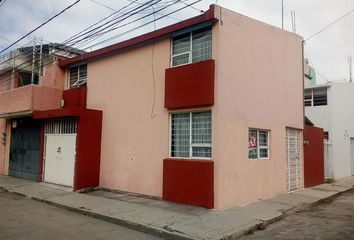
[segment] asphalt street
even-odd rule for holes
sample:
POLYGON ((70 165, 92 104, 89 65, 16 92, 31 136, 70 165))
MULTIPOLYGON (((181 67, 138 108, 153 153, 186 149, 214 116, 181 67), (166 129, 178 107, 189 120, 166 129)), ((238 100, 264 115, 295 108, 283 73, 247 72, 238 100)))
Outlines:
POLYGON ((86 216, 55 207, 39 202, 11 193, 0 190, 0 240, 45 240, 49 239, 62 240, 106 240, 118 239, 121 240, 157 240, 158 238, 130 229, 86 216))
POLYGON ((349 240, 354 239, 354 188, 336 198, 332 201, 315 206, 308 210, 288 216, 280 221, 270 225, 266 229, 261 231, 257 231, 250 235, 241 239, 244 240, 260 240, 273 239, 300 240, 349 240))

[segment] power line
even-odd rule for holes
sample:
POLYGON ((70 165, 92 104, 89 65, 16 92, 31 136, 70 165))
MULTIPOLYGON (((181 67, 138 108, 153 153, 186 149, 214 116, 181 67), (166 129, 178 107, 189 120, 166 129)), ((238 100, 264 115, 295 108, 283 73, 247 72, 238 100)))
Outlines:
POLYGON ((340 17, 334 21, 329 24, 321 30, 312 35, 304 40, 305 41, 307 41, 311 39, 317 35, 321 33, 338 22, 349 15, 353 12, 354 12, 354 10, 352 10, 350 11, 344 15, 340 17))
POLYGON ((0 0, 0 7, 7 1, 5 0, 0 0))
POLYGON ((28 33, 24 35, 24 36, 17 40, 13 43, 9 45, 9 46, 2 50, 1 50, 0 54, 2 53, 14 45, 19 42, 23 39, 27 37, 29 35, 37 30, 60 15, 75 5, 82 0, 77 0, 77 1, 67 7, 43 23, 41 24, 37 27, 32 30, 28 33))
MULTIPOLYGON (((169 13, 164 15, 164 16, 158 18, 157 20, 161 19, 169 15, 177 12, 190 6, 191 6, 196 3, 202 1, 200 0, 194 2, 190 4, 189 4, 184 7, 180 8, 169 13)), ((121 34, 119 35, 123 35, 127 33, 135 30, 142 27, 146 26, 146 25, 151 23, 154 21, 152 21, 145 23, 140 26, 136 27, 135 28, 121 34)), ((103 42, 100 42, 91 46, 90 47, 101 44, 103 42)), ((51 63, 49 62, 46 64, 42 66, 45 66, 51 63)), ((23 70, 27 67, 25 66, 24 68, 18 70, 23 70)), ((20 64, 20 65, 16 67, 18 67, 25 64, 20 64)), ((51 56, 46 56, 46 58, 49 58, 51 56)), ((135 14, 139 13, 140 12, 135 12, 135 14)), ((77 42, 72 45, 73 47, 77 42)), ((68 49, 71 46, 67 46, 68 49)), ((142 11, 143 9, 139 10, 142 11)), ((134 22, 135 20, 131 21, 134 22)), ((31 61, 30 59, 28 62, 31 61)), ((52 62, 55 61, 54 59, 52 62)), ((81 38, 80 42, 82 40, 81 38)), ((112 39, 107 39, 110 40, 112 39)), ((176 0, 178 1, 180 0, 176 0)), ((59 52, 58 50, 57 52, 59 52)), ((53 52, 52 54, 54 54, 53 52)), ((36 69, 38 69, 37 67, 36 69)))
POLYGON ((102 6, 110 10, 115 11, 116 11, 116 10, 112 8, 107 5, 101 3, 94 0, 89 0, 94 3, 102 6))
MULTIPOLYGON (((202 0, 197 0, 199 1, 196 1, 190 4, 185 7, 181 8, 167 14, 166 14, 163 16, 157 19, 156 20, 160 19, 181 10, 198 2, 202 0)), ((146 23, 129 31, 129 32, 137 29, 151 23, 151 22, 147 23, 146 23)), ((45 66, 49 64, 51 64, 51 62, 46 63, 48 64, 42 65, 45 66)), ((25 66, 24 68, 18 70, 23 70, 27 67, 25 66)), ((46 58, 52 57, 50 56, 46 56, 46 58)), ((139 13, 140 12, 135 12, 135 14, 139 13)), ((68 48, 71 46, 67 46, 68 48)), ((19 65, 23 65, 25 64, 21 64, 19 65)), ((144 9, 139 10, 141 11, 144 9)), ((56 60, 51 61, 53 62, 56 60)), ((82 40, 81 38, 80 42, 82 40)), ((53 51, 52 54, 54 54, 53 51)), ((99 44, 94 44, 97 45, 99 44)), ((29 61, 31 61, 30 59, 29 61)), ((19 67, 18 65, 17 67, 19 67)), ((36 69, 38 69, 37 67, 36 69)))

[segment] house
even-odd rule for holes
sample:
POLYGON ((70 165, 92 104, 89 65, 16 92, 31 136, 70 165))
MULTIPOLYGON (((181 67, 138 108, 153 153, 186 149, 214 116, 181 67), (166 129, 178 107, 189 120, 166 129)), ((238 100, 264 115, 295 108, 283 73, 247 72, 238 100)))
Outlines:
POLYGON ((354 116, 354 110, 350 107, 345 107, 353 100, 354 84, 350 82, 331 82, 329 83, 307 88, 305 90, 304 102, 305 106, 305 114, 315 125, 324 129, 325 146, 324 150, 325 162, 325 177, 328 179, 336 179, 354 175, 354 126, 353 122, 354 116))
MULTIPOLYGON (((76 136, 79 132, 92 127, 87 122, 91 123, 95 120, 99 121, 101 113, 97 111, 90 111, 85 108, 85 88, 65 90, 67 85, 65 72, 58 67, 58 61, 83 54, 83 51, 59 44, 51 43, 16 49, 2 59, 0 66, 0 132, 1 136, 0 153, 0 173, 33 181, 43 181, 71 186, 75 189, 80 188, 84 183, 85 187, 92 184, 85 185, 87 181, 85 175, 80 177, 81 170, 85 169, 85 173, 95 175, 98 183, 99 168, 90 172, 90 167, 81 165, 98 166, 87 158, 85 164, 78 164, 84 148, 78 144, 87 143, 88 134, 76 136), (52 117, 45 122, 32 118, 35 111, 53 110, 58 109, 71 113, 71 118, 64 119, 65 114, 59 119, 52 117), (61 134, 65 132, 70 138, 65 139, 66 146, 55 142, 64 138, 61 134), (63 155, 72 158, 72 162, 62 161, 63 155), (76 175, 75 183, 71 178, 76 175), (76 165, 72 164, 76 158, 76 165), (53 152, 57 153, 53 158, 53 152), (81 118, 82 113, 86 116, 81 118), (68 147, 69 143, 74 143, 68 147), (57 180, 62 178, 64 181, 57 180)), ((90 154, 92 150, 85 150, 85 154, 90 154)), ((89 142, 100 141, 96 139, 89 142)))
MULTIPOLYGON (((96 180, 78 187, 94 185, 104 188, 152 196, 179 203, 221 209, 270 197, 303 187, 303 88, 303 72, 302 37, 263 23, 212 4, 209 9, 201 15, 107 47, 59 62, 67 83, 64 92, 74 90, 82 94, 72 94, 76 102, 85 102, 84 109, 102 110, 102 122, 97 121, 91 128, 76 134, 92 134, 85 139, 95 138, 101 142, 81 145, 85 149, 95 148, 87 157, 94 155, 95 168, 99 168, 99 184, 96 180), (83 74, 83 81, 76 81, 83 74)), ((64 102, 64 108, 38 109, 34 111, 33 117, 43 122, 46 129, 41 135, 52 132, 50 122, 75 116, 76 107, 65 107, 68 97, 64 102)), ((58 157, 59 145, 53 142, 52 156, 45 155, 44 163, 58 157)), ((48 152, 48 144, 42 144, 43 152, 48 152)), ((91 179, 91 174, 85 173, 86 180, 91 179)), ((77 173, 71 174, 71 178, 77 179, 77 173)), ((76 143, 65 141, 69 146, 76 143)), ((46 170, 44 166, 44 182, 46 170)))

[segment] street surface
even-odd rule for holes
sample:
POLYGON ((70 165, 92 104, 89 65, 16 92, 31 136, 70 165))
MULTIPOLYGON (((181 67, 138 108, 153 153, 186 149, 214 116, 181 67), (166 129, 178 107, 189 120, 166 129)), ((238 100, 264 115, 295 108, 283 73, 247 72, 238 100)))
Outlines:
POLYGON ((297 213, 289 216, 275 223, 270 225, 264 230, 255 232, 248 236, 241 238, 243 240, 264 240, 269 239, 306 240, 349 240, 354 239, 354 188, 352 190, 341 195, 332 202, 327 203, 323 203, 310 209, 310 210, 297 213))
POLYGON ((45 240, 49 239, 62 240, 103 240, 107 239, 132 240, 157 240, 158 238, 130 229, 86 216, 55 207, 20 196, 0 190, 0 240, 45 240))

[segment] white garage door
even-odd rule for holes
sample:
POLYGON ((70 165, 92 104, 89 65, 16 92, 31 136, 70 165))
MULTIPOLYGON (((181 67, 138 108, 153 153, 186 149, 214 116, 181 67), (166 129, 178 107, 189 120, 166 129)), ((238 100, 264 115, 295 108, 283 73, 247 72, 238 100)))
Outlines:
POLYGON ((301 139, 302 135, 302 131, 297 129, 287 128, 286 131, 286 149, 287 171, 287 187, 288 191, 292 191, 302 187, 302 143, 301 139))
POLYGON ((351 172, 354 177, 354 138, 351 138, 351 172))
POLYGON ((67 186, 73 187, 74 183, 75 162, 76 152, 76 133, 77 125, 76 120, 70 119, 65 120, 54 120, 46 122, 45 131, 45 142, 44 165, 44 181, 50 183, 67 186))

